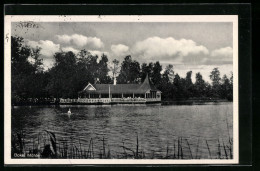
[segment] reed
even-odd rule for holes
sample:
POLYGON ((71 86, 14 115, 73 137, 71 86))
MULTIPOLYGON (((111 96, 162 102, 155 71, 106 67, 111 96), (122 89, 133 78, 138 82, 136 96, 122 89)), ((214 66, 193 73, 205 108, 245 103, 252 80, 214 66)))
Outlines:
POLYGON ((93 158, 106 159, 115 158, 122 159, 152 159, 156 158, 167 159, 200 159, 207 149, 209 159, 233 159, 233 142, 231 138, 225 142, 222 137, 222 143, 219 138, 215 139, 203 139, 199 137, 198 139, 183 137, 177 137, 172 140, 172 142, 168 141, 167 142, 163 151, 157 151, 153 150, 145 152, 143 148, 138 133, 136 136, 136 140, 134 144, 130 146, 126 140, 122 140, 122 145, 112 147, 119 149, 121 148, 123 150, 115 151, 111 151, 110 146, 108 143, 108 139, 104 136, 96 143, 94 143, 94 139, 90 136, 88 142, 84 142, 81 138, 68 140, 64 138, 58 139, 54 132, 48 130, 44 130, 43 132, 37 134, 36 138, 30 138, 27 142, 24 132, 20 131, 12 135, 12 143, 11 141, 12 149, 12 157, 14 157, 14 153, 25 154, 35 154, 39 155, 39 158, 45 158, 80 159, 95 159, 93 158))
POLYGON ((169 145, 167 141, 166 154, 165 158, 168 159, 169 157, 169 145))
POLYGON ((193 159, 192 151, 191 150, 188 140, 186 139, 187 144, 189 148, 190 156, 191 159, 193 159))
POLYGON ((212 158, 211 153, 208 143, 207 139, 206 141, 205 139, 207 147, 209 154, 211 160, 212 158))
POLYGON ((174 140, 174 153, 173 157, 175 160, 176 157, 176 153, 175 155, 176 148, 175 144, 176 140, 174 140))
POLYGON ((196 149, 196 154, 195 159, 199 159, 198 155, 199 149, 199 145, 200 139, 198 138, 196 149))

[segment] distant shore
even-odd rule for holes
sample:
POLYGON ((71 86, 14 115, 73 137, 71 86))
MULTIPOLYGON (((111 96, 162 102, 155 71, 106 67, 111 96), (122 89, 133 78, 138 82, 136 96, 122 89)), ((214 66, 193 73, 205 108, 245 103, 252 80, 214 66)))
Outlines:
MULTIPOLYGON (((199 103, 216 102, 233 102, 226 99, 206 98, 208 99, 202 98, 194 98, 190 99, 185 99, 167 100, 163 100, 160 102, 156 102, 157 104, 168 105, 175 105, 173 104, 180 105, 187 105, 195 103, 199 103)), ((58 105, 105 105, 102 103, 93 103, 89 104, 85 103, 67 103, 51 102, 21 102, 17 103, 12 103, 12 106, 41 106, 58 105)), ((132 104, 130 103, 124 103, 127 104, 132 104)), ((113 104, 115 103, 111 104, 109 105, 115 105, 113 104)), ((146 104, 150 104, 152 103, 148 103, 146 104)), ((123 102, 122 104, 124 104, 123 102)))
POLYGON ((161 103, 161 104, 166 105, 170 105, 175 104, 179 105, 183 104, 183 105, 187 104, 188 106, 188 104, 199 103, 217 102, 232 102, 234 101, 230 101, 226 99, 185 99, 187 100, 181 99, 183 100, 163 100, 161 103))

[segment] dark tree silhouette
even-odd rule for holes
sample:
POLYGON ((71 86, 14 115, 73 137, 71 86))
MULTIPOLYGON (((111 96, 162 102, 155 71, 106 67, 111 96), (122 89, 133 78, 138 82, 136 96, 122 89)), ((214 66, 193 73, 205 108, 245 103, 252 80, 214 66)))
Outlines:
POLYGON ((205 97, 206 95, 206 85, 204 80, 203 79, 202 75, 200 73, 200 72, 196 74, 196 80, 194 86, 194 96, 197 97, 205 97))
POLYGON ((33 49, 28 46, 24 45, 24 42, 22 37, 13 37, 12 35, 11 40, 11 81, 12 101, 14 104, 17 100, 21 101, 25 100, 29 98, 39 98, 45 95, 44 89, 46 85, 45 82, 45 74, 42 73, 42 60, 40 57, 40 51, 41 49, 37 47, 38 48, 33 49), (29 60, 31 57, 32 61, 30 62, 29 60))
POLYGON ((131 56, 129 55, 128 57, 127 55, 121 65, 121 68, 120 73, 118 77, 118 83, 137 83, 139 82, 140 74, 140 64, 136 61, 135 60, 133 61, 131 56))
POLYGON ((111 70, 113 75, 113 79, 116 79, 117 75, 118 75, 119 71, 118 71, 120 67, 119 66, 119 61, 116 59, 115 59, 112 61, 113 65, 110 69, 111 70))
POLYGON ((214 68, 211 73, 210 76, 211 81, 212 79, 212 91, 214 96, 219 97, 220 93, 220 80, 221 80, 220 76, 220 72, 218 68, 214 68))
POLYGON ((98 83, 105 84, 112 83, 113 78, 117 78, 118 83, 132 83, 140 84, 148 74, 152 83, 162 92, 162 100, 168 100, 199 99, 224 99, 233 100, 233 73, 231 73, 231 77, 229 78, 224 74, 221 80, 219 68, 215 68, 211 71, 209 76, 212 82, 211 84, 205 81, 200 73, 196 73, 196 79, 194 83, 192 81, 192 71, 187 72, 186 77, 182 78, 176 73, 174 73, 174 65, 167 65, 163 71, 159 61, 147 63, 140 64, 129 55, 125 57, 120 66, 119 60, 112 60, 112 67, 107 66, 109 61, 107 56, 103 53, 101 56, 93 55, 84 49, 77 54, 62 51, 55 53, 54 58, 55 62, 52 68, 44 71, 41 56, 41 47, 33 48, 25 45, 22 37, 15 37, 11 36, 11 78, 12 102, 14 103, 23 101, 32 102, 51 97, 62 98, 77 98, 79 90, 80 91, 89 83, 98 83), (112 75, 110 76, 108 71, 112 71, 112 75))

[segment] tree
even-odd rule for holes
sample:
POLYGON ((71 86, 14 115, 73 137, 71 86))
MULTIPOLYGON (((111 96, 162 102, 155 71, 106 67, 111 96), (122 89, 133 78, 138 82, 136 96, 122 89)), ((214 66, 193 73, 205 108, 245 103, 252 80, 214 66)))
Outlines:
POLYGON ((161 75, 162 67, 159 62, 158 60, 156 63, 154 63, 152 75, 151 79, 153 83, 156 87, 159 87, 161 83, 161 75))
POLYGON ((213 94, 215 97, 219 97, 220 95, 220 82, 221 78, 220 77, 220 73, 218 68, 214 68, 211 72, 210 74, 210 78, 212 81, 212 88, 213 94))
POLYGON ((149 77, 153 83, 157 88, 159 88, 161 84, 162 74, 161 76, 162 67, 159 62, 160 61, 158 61, 154 63, 150 62, 147 66, 147 63, 143 63, 141 67, 141 74, 140 72, 141 82, 143 82, 146 77, 147 73, 149 76, 149 77))
POLYGON ((231 84, 230 78, 229 80, 226 74, 222 77, 221 81, 222 83, 220 87, 220 94, 221 98, 231 100, 233 99, 233 86, 231 84))
POLYGON ((139 82, 140 74, 140 64, 136 61, 135 60, 133 61, 131 56, 129 55, 128 57, 127 55, 121 65, 121 69, 118 78, 118 82, 121 83, 137 83, 139 82))
POLYGON ((22 99, 26 100, 28 98, 32 98, 41 94, 42 89, 40 84, 38 90, 37 84, 41 80, 39 76, 41 71, 41 67, 42 63, 40 57, 40 50, 42 49, 38 48, 38 47, 34 49, 30 47, 25 45, 22 37, 16 37, 12 36, 11 39, 11 77, 12 85, 11 83, 12 99, 13 101, 17 101, 18 99, 22 99), (29 61, 29 58, 33 59, 35 61, 29 61), (37 94, 34 92, 38 92, 37 94))
POLYGON ((119 71, 118 71, 120 67, 119 66, 119 61, 116 59, 115 58, 112 62, 113 66, 109 69, 111 70, 113 75, 113 79, 116 79, 117 75, 118 75, 119 71))
POLYGON ((82 89, 88 82, 93 83, 94 81, 93 73, 91 72, 90 67, 90 62, 92 57, 91 53, 87 51, 84 49, 79 52, 77 56, 77 77, 79 86, 78 89, 82 89))
POLYGON ((102 54, 101 59, 97 65, 97 71, 96 69, 97 75, 98 80, 99 78, 100 83, 107 84, 107 83, 111 83, 111 79, 108 75, 108 70, 109 72, 108 65, 108 59, 106 55, 104 54, 102 54))
POLYGON ((199 71, 197 74, 196 72, 196 78, 195 85, 198 85, 198 87, 204 86, 205 85, 205 81, 204 81, 202 76, 199 71))
POLYGON ((51 94, 57 98, 63 97, 64 98, 68 98, 77 97, 77 77, 75 77, 77 74, 76 56, 73 52, 69 51, 71 52, 58 52, 54 55, 55 61, 54 67, 49 71, 51 79, 48 85, 48 89, 51 94))
MULTIPOLYGON (((77 98, 79 92, 89 83, 98 83, 97 82, 104 84, 113 83, 109 75, 108 58, 105 54, 102 54, 99 61, 97 55, 92 55, 85 49, 80 51, 77 55, 72 52, 58 52, 53 56, 55 60, 54 66, 46 71, 43 70, 43 65, 41 57, 41 47, 32 48, 25 45, 22 37, 15 37, 11 36, 11 60, 12 100, 17 99, 42 98, 51 96, 67 98, 77 98)), ((186 99, 192 97, 212 97, 232 100, 233 96, 233 73, 231 73, 231 77, 229 79, 225 74, 221 80, 219 68, 214 68, 210 73, 210 78, 213 84, 210 84, 204 81, 201 74, 197 72, 195 84, 192 81, 192 71, 187 72, 186 77, 182 78, 177 74, 174 76, 173 65, 167 65, 163 73, 161 75, 162 67, 159 61, 155 62, 145 63, 141 65, 129 55, 125 57, 119 68, 119 60, 113 60, 111 70, 114 78, 118 75, 117 79, 119 83, 142 83, 148 73, 151 81, 162 93, 162 98, 171 100, 176 99, 186 99)))
POLYGON ((215 68, 211 71, 210 78, 212 81, 212 85, 214 86, 218 86, 220 83, 221 78, 220 77, 220 73, 218 68, 215 68))
POLYGON ((232 101, 233 99, 233 72, 231 72, 230 82, 229 87, 230 85, 229 90, 229 95, 228 98, 227 96, 228 100, 232 101))
POLYGON ((175 90, 175 97, 178 99, 184 98, 185 97, 184 92, 183 85, 184 87, 184 79, 181 79, 179 75, 177 73, 174 78, 174 82, 173 83, 175 90))
POLYGON ((231 72, 230 83, 230 84, 232 87, 233 89, 233 72, 231 72))
POLYGON ((41 53, 40 55, 41 48, 39 47, 35 47, 37 48, 32 48, 31 50, 31 54, 30 56, 33 60, 33 66, 36 70, 36 72, 43 72, 43 60, 44 59, 40 58, 41 53))
POLYGON ((170 64, 166 66, 163 76, 163 78, 167 80, 167 82, 173 83, 174 77, 173 65, 171 64, 170 64))
POLYGON ((30 74, 34 72, 35 72, 35 68, 33 66, 28 60, 28 59, 31 55, 31 50, 29 46, 26 46, 22 43, 24 43, 23 38, 19 37, 13 37, 12 35, 11 40, 11 61, 12 69, 11 67, 12 73, 13 75, 26 74, 30 74))
POLYGON ((184 81, 183 79, 184 83, 184 87, 183 85, 184 91, 184 95, 185 93, 186 98, 192 97, 193 95, 194 89, 192 81, 192 71, 188 71, 186 74, 186 77, 184 81))
POLYGON ((202 75, 201 75, 199 71, 197 74, 196 72, 196 80, 194 86, 194 96, 196 97, 200 97, 205 96, 206 90, 206 85, 204 80, 203 79, 202 75))
POLYGON ((179 75, 177 73, 174 78, 174 82, 173 83, 176 87, 180 87, 180 81, 181 79, 179 75))
POLYGON ((171 99, 175 98, 175 92, 174 87, 172 83, 173 83, 173 75, 174 77, 173 65, 170 65, 166 66, 164 73, 162 75, 161 83, 159 87, 158 87, 162 92, 163 94, 162 95, 164 99, 171 99), (172 78, 172 82, 171 80, 172 78))
POLYGON ((143 63, 141 67, 141 74, 140 72, 141 81, 142 83, 145 79, 147 74, 150 76, 148 77, 151 77, 153 73, 153 69, 154 65, 151 61, 147 66, 147 63, 143 63))
POLYGON ((191 86, 192 84, 192 80, 191 75, 192 77, 192 71, 190 71, 186 73, 186 78, 185 79, 187 87, 191 86))
POLYGON ((205 89, 205 93, 206 97, 210 98, 214 97, 214 95, 212 89, 212 85, 210 83, 206 82, 205 84, 206 88, 205 89))

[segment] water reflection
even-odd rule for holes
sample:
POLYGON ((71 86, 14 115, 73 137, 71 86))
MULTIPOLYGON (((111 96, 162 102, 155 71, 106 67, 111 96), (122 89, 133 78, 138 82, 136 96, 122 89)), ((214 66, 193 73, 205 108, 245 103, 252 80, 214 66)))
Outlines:
MULTIPOLYGON (((233 114, 232 103, 209 103, 192 105, 188 103, 177 105, 156 105, 152 104, 146 105, 99 105, 57 106, 51 106, 15 107, 12 111, 12 133, 16 132, 22 129, 25 133, 27 138, 34 138, 41 132, 45 130, 51 131, 55 133, 58 141, 68 141, 69 144, 77 144, 80 142, 82 148, 89 148, 90 139, 92 140, 95 154, 99 154, 103 143, 103 136, 110 149, 112 157, 117 158, 122 152, 122 144, 128 148, 132 149, 136 149, 136 140, 138 135, 139 149, 145 151, 146 156, 152 156, 155 158, 162 158, 166 153, 167 149, 171 150, 172 156, 178 143, 186 144, 183 148, 189 158, 190 152, 202 158, 210 158, 208 151, 207 145, 210 146, 212 155, 217 156, 218 152, 218 147, 219 141, 223 144, 228 144, 229 138, 232 138, 233 131, 233 114), (72 113, 69 117, 67 112, 70 108, 72 113)), ((221 153, 224 154, 223 148, 221 153)), ((177 149, 175 151, 177 155, 177 149)))

